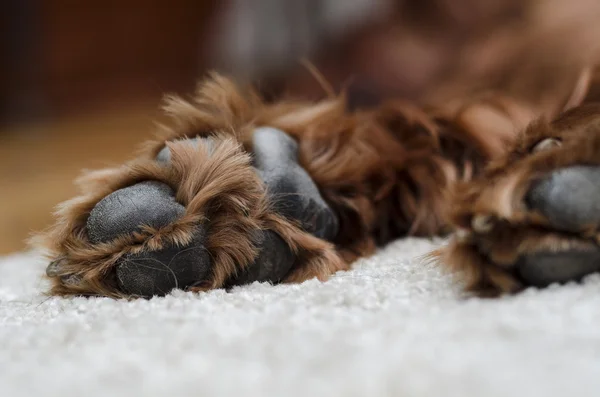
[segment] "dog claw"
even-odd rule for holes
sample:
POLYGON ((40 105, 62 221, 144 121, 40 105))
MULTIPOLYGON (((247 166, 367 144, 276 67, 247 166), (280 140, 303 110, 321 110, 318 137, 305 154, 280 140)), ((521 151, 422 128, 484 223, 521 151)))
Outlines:
POLYGON ((473 217, 471 224, 473 230, 478 233, 488 233, 493 229, 494 223, 491 217, 492 216, 479 214, 473 217))
POLYGON ((53 261, 47 266, 46 271, 46 275, 49 277, 58 277, 61 273, 61 266, 64 261, 64 258, 60 258, 53 261))
POLYGON ((536 153, 556 148, 561 146, 562 142, 558 139, 554 138, 546 138, 539 142, 533 147, 532 152, 532 153, 536 153))
POLYGON ((69 285, 76 286, 80 285, 82 281, 82 277, 80 275, 74 274, 70 274, 72 275, 61 276, 61 280, 63 284, 69 285))

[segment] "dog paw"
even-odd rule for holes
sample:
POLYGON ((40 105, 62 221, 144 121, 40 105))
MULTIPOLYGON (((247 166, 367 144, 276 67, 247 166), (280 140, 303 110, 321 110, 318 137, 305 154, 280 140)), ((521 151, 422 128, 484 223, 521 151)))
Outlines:
MULTIPOLYGON (((165 294, 174 288, 186 288, 207 278, 211 267, 211 259, 205 247, 206 232, 202 226, 198 225, 191 235, 190 243, 183 245, 179 245, 171 243, 158 250, 124 254, 115 267, 119 289, 129 295, 149 296, 165 294)), ((185 214, 185 207, 175 200, 175 192, 166 184, 155 181, 145 181, 115 191, 99 201, 89 214, 86 225, 86 229, 90 242, 94 244, 109 243, 123 235, 142 233, 144 228, 158 229, 170 225, 185 214)))
POLYGON ((600 208, 600 106, 587 105, 567 112, 552 123, 534 123, 526 130, 506 156, 491 163, 481 176, 456 188, 451 219, 456 231, 448 246, 441 253, 441 260, 462 275, 469 289, 484 295, 516 292, 528 286, 543 287, 553 284, 580 280, 588 274, 600 271, 600 248, 599 244, 600 208))
POLYGON ((267 127, 253 130, 251 153, 245 152, 234 138, 218 135, 178 139, 167 143, 148 158, 138 159, 111 173, 98 173, 94 191, 67 205, 60 231, 55 230, 54 239, 58 258, 48 266, 46 273, 55 283, 54 292, 60 294, 87 294, 148 297, 168 294, 172 289, 201 290, 261 281, 277 283, 294 276, 294 269, 302 268, 307 277, 322 276, 322 267, 312 272, 305 269, 309 265, 322 262, 315 258, 333 249, 325 240, 334 239, 339 228, 336 215, 322 197, 317 186, 298 162, 298 144, 283 131, 267 127))

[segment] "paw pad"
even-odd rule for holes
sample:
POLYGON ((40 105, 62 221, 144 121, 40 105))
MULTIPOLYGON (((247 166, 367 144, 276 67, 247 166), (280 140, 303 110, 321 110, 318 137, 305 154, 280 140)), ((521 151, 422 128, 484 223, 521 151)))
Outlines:
POLYGON ((239 285, 249 283, 256 281, 277 283, 283 280, 285 276, 289 273, 293 266, 296 258, 287 244, 274 232, 267 230, 258 232, 257 244, 260 248, 259 255, 251 265, 231 280, 228 284, 235 285, 239 285))
POLYGON ((533 185, 526 198, 527 205, 530 209, 537 210, 546 217, 551 226, 559 230, 570 232, 578 232, 588 227, 597 227, 600 222, 600 166, 573 166, 567 168, 563 168, 553 172, 533 185))
POLYGON ((521 278, 531 285, 539 287, 544 287, 554 283, 561 283, 571 281, 576 281, 591 273, 600 271, 600 250, 596 249, 581 251, 574 250, 562 252, 541 252, 529 254, 521 258, 517 264, 517 268, 521 278))
POLYGON ((209 254, 204 245, 205 236, 199 229, 190 244, 184 247, 173 245, 157 251, 144 252, 137 254, 130 254, 124 257, 117 266, 116 271, 119 286, 122 291, 129 294, 145 297, 150 297, 155 295, 162 296, 177 288, 184 289, 206 279, 211 269, 211 262, 209 254))
MULTIPOLYGON (((204 246, 205 234, 201 226, 197 226, 191 243, 186 246, 171 245, 155 251, 146 251, 135 254, 128 254, 119 260, 116 271, 119 288, 127 294, 148 297, 155 295, 163 295, 175 288, 185 288, 202 281, 208 276, 211 265, 211 259, 204 246)), ((109 242, 122 235, 126 235, 140 230, 143 225, 158 228, 169 225, 185 214, 185 207, 175 200, 173 190, 166 184, 155 181, 146 181, 115 191, 98 202, 91 212, 87 222, 87 229, 90 240, 95 243, 104 243, 109 242)))
POLYGON ((289 136, 280 130, 267 127, 263 127, 255 130, 253 137, 253 148, 255 165, 262 179, 265 183, 276 212, 289 219, 299 221, 306 231, 320 238, 331 240, 336 236, 339 228, 338 220, 334 212, 324 200, 311 177, 298 163, 298 144, 289 136))
POLYGON ((121 235, 129 234, 140 230, 141 225, 145 225, 157 228, 167 226, 185 213, 185 207, 175 201, 173 190, 166 184, 154 181, 146 181, 115 191, 98 202, 91 212, 87 221, 87 228, 89 239, 94 243, 103 243, 113 240, 121 235))

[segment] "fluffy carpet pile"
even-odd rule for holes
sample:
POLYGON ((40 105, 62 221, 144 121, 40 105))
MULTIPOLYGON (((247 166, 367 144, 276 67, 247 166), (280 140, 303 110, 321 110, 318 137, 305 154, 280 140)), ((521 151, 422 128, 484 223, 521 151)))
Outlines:
POLYGON ((600 276, 589 276, 582 285, 573 284, 541 290, 529 290, 517 296, 493 300, 465 298, 452 278, 418 258, 436 245, 426 240, 408 239, 393 243, 373 257, 358 262, 352 271, 339 273, 326 283, 311 281, 298 285, 269 286, 261 283, 238 288, 229 293, 220 290, 201 294, 177 292, 167 297, 127 302, 95 298, 48 298, 43 295, 45 286, 40 276, 45 264, 34 254, 18 254, 0 259, 0 396, 87 396, 236 396, 433 396, 456 397, 535 396, 600 396, 600 276))

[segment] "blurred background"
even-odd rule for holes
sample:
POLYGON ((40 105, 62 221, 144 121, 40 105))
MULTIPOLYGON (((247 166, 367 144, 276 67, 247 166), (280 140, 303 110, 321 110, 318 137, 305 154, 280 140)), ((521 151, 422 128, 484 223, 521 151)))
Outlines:
POLYGON ((205 61, 201 45, 208 19, 216 2, 187 0, 160 1, 156 0, 3 0, 0 4, 0 234, 0 254, 25 249, 24 239, 33 231, 38 231, 50 224, 53 206, 76 193, 72 182, 82 168, 98 168, 128 159, 134 146, 151 134, 161 96, 165 92, 189 92, 205 61))
MULTIPOLYGON (((209 69, 217 68, 245 82, 258 76, 275 76, 289 65, 297 66, 298 54, 307 55, 323 32, 317 33, 317 25, 351 24, 358 19, 357 12, 372 9, 368 1, 297 1, 213 0, 2 0, 0 6, 0 204, 0 255, 26 248, 24 240, 33 232, 45 228, 52 220, 53 207, 77 193, 72 181, 85 168, 98 168, 115 164, 130 158, 137 144, 152 133, 155 121, 160 120, 159 106, 163 93, 189 94, 200 77, 209 69), (324 19, 310 28, 313 15, 324 19), (336 21, 325 20, 325 15, 332 15, 336 21)), ((273 83, 277 92, 281 85, 273 83)))
MULTIPOLYGON (((568 58, 571 64, 584 61, 582 53, 593 54, 598 42, 598 5, 596 0, 574 0, 568 3, 555 0, 172 0, 3 0, 0 4, 0 237, 0 254, 25 249, 24 241, 32 231, 40 231, 52 221, 51 213, 55 205, 76 193, 72 182, 82 169, 106 167, 130 158, 135 147, 152 133, 155 121, 160 121, 159 105, 163 93, 189 94, 207 70, 218 69, 242 83, 254 82, 267 98, 275 99, 284 95, 315 99, 325 95, 321 86, 298 60, 304 57, 314 64, 336 91, 350 88, 358 100, 395 95, 420 103, 426 98, 441 101, 450 93, 458 95, 462 88, 505 84, 507 72, 527 64, 528 59, 552 59, 552 70, 559 70, 568 58), (565 54, 564 48, 573 48, 574 41, 587 50, 565 54)), ((530 73, 524 81, 535 80, 540 73, 530 73)))

